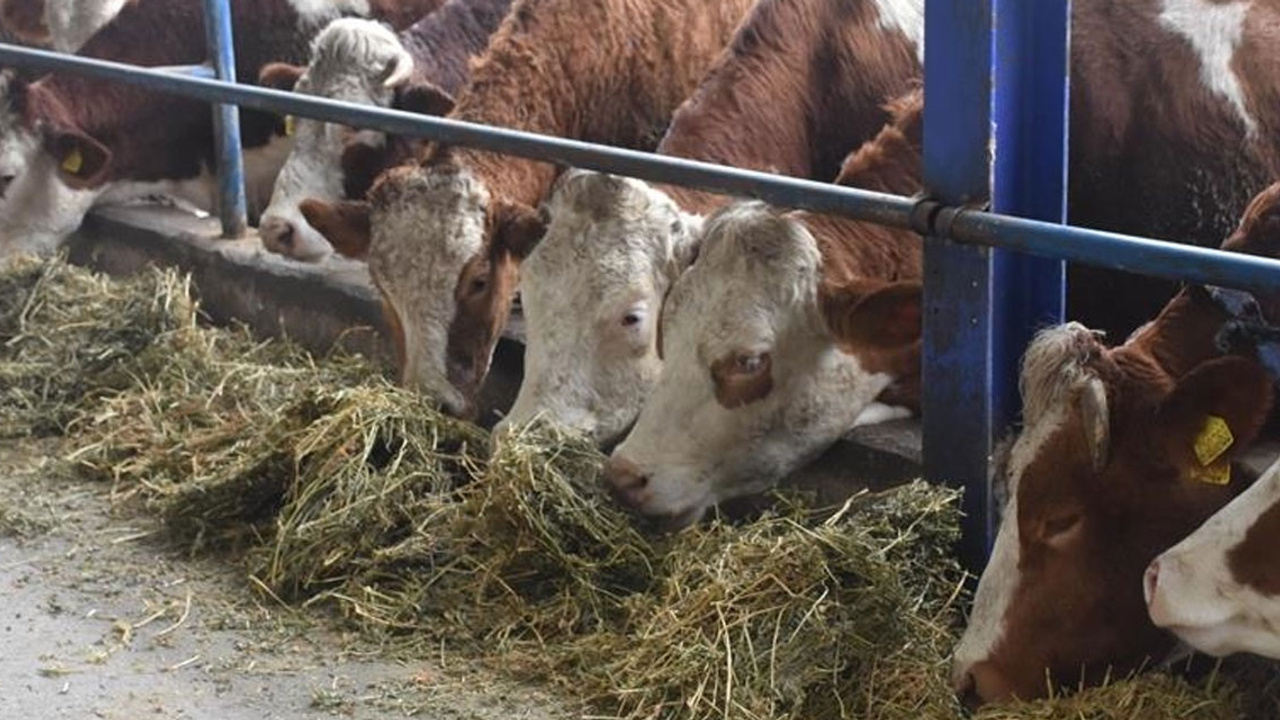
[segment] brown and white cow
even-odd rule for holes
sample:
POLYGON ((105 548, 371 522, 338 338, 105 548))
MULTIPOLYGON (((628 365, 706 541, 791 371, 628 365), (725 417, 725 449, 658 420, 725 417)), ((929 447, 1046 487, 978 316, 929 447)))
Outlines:
MULTIPOLYGON (((469 79, 469 59, 485 50, 491 35, 508 12, 512 0, 451 0, 398 35, 378 22, 355 18, 333 21, 316 39, 307 68, 275 64, 263 69, 263 84, 279 85, 282 74, 297 77, 295 92, 356 103, 442 116, 453 107, 453 97, 469 79)), ((326 238, 309 225, 298 207, 307 198, 326 202, 364 198, 373 180, 385 169, 403 163, 413 155, 416 145, 404 138, 299 117, 292 124, 296 144, 277 177, 271 199, 258 228, 264 246, 271 251, 305 262, 321 261, 333 251, 326 238)))
MULTIPOLYGON (((1231 316, 1218 292, 1190 286, 1174 297, 1156 319, 1117 348, 1105 347, 1096 333, 1074 323, 1044 331, 1028 349, 1022 367, 1023 427, 1009 453, 1007 472, 1009 495, 990 562, 980 580, 969 624, 955 653, 954 682, 971 706, 1012 697, 1037 698, 1053 689, 1097 683, 1109 673, 1127 673, 1161 657, 1173 646, 1172 637, 1152 624, 1143 595, 1144 570, 1158 554, 1177 543, 1248 487, 1254 476, 1234 463, 1256 438, 1272 406, 1273 380, 1248 347, 1241 355, 1222 353, 1217 339, 1231 316)), ((1280 257, 1280 189, 1271 188, 1253 205, 1223 249, 1280 257)), ((1275 298, 1262 300, 1263 311, 1277 309, 1275 298)))
MULTIPOLYGON (((139 0, 0 0, 0 26, 25 43, 48 46, 61 52, 77 52, 96 32, 115 18, 125 6, 139 0)), ((435 8, 442 0, 413 0, 406 2, 399 0, 292 0, 299 21, 317 28, 342 15, 378 16, 400 28, 435 8)))
MULTIPOLYGON (((309 222, 330 237, 353 234, 355 241, 335 240, 334 246, 367 247, 370 271, 381 292, 404 351, 402 381, 437 396, 452 413, 473 412, 475 395, 486 374, 498 334, 507 321, 520 263, 541 235, 541 222, 534 208, 549 190, 558 172, 552 165, 472 150, 432 146, 415 162, 389 171, 372 187, 368 205, 337 207, 305 202, 302 208, 309 222)), ((472 79, 449 117, 635 148, 652 148, 679 103, 690 93, 732 35, 752 0, 605 0, 585 4, 576 0, 519 0, 473 69, 472 79)))
MULTIPOLYGON (((707 508, 726 499, 761 491, 824 450, 852 426, 906 413, 872 404, 898 382, 911 382, 919 370, 921 244, 918 236, 909 231, 805 212, 779 214, 759 203, 743 203, 724 209, 706 221, 698 258, 673 287, 663 309, 661 350, 666 364, 631 433, 614 451, 604 474, 616 499, 624 505, 674 528, 698 520, 707 508)), ((895 122, 848 159, 838 182, 878 191, 909 194, 919 188, 922 102, 917 92, 895 104, 895 122)))
MULTIPOLYGON (((0 257, 19 251, 48 252, 78 227, 90 207, 156 194, 169 194, 202 207, 212 207, 214 190, 211 174, 213 147, 211 114, 207 104, 128 85, 54 73, 32 83, 8 76, 0 87, 0 257)), ((201 63, 206 55, 201 3, 196 0, 136 0, 126 5, 79 50, 82 55, 147 66, 201 63)), ((311 38, 322 25, 354 8, 367 13, 375 3, 304 0, 235 0, 232 4, 239 74, 254 78, 265 63, 280 57, 303 58, 311 38)), ((247 182, 251 205, 261 209, 289 146, 278 117, 248 110, 242 114, 247 182)), ((406 0, 405 5, 423 6, 422 0, 406 0)))
MULTIPOLYGON (((585 434, 604 444, 616 440, 632 424, 658 375, 657 322, 666 292, 694 255, 704 217, 731 200, 721 195, 577 172, 548 202, 549 222, 546 235, 521 269, 521 294, 526 332, 524 379, 515 402, 503 423, 520 426, 536 418, 585 434)), ((919 4, 865 0, 837 4, 823 0, 762 0, 756 4, 725 51, 690 98, 677 111, 657 153, 819 180, 835 178, 844 156, 880 131, 890 118, 883 101, 904 93, 917 75, 921 9, 919 4), (807 81, 821 76, 821 85, 807 81)))

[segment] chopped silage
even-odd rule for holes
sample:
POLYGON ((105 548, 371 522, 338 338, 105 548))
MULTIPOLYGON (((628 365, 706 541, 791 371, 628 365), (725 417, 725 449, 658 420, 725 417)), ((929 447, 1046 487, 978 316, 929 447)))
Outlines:
MULTIPOLYGON (((265 590, 290 602, 328 605, 406 648, 448 645, 467 649, 520 676, 537 676, 589 701, 595 715, 622 718, 793 718, 948 719, 961 717, 946 680, 947 657, 955 640, 960 576, 949 554, 959 526, 955 492, 918 483, 856 497, 833 514, 818 515, 786 500, 758 521, 738 526, 717 521, 658 541, 645 537, 598 491, 599 453, 581 441, 526 430, 510 435, 491 452, 487 433, 438 413, 413 394, 391 386, 371 364, 349 357, 315 360, 283 343, 256 343, 245 332, 201 327, 184 278, 158 270, 120 283, 56 262, 20 262, 0 273, 0 434, 69 433, 70 456, 90 477, 111 480, 120 498, 140 498, 160 513, 179 541, 194 548, 248 548, 248 567, 265 590)), ((1224 679, 1189 682, 1156 672, 1065 698, 985 710, 981 719, 1044 718, 1239 717, 1242 690, 1224 679)))

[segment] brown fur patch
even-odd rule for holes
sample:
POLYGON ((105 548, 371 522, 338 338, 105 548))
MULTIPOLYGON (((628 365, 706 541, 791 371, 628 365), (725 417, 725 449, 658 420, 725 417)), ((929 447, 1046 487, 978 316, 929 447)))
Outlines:
POLYGON ((331 244, 335 252, 350 258, 361 259, 367 257, 371 236, 370 208, 368 203, 356 201, 340 201, 336 203, 329 203, 308 199, 301 202, 299 208, 306 221, 331 244))
POLYGON ((1243 540, 1228 552, 1228 566, 1234 579, 1238 582, 1268 596, 1280 596, 1280 560, 1277 556, 1277 547, 1280 543, 1280 503, 1276 503, 1266 510, 1248 530, 1243 540))

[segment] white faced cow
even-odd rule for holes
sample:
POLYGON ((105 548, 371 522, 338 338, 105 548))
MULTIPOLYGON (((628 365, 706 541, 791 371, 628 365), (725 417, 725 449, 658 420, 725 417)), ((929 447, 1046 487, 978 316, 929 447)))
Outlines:
MULTIPOLYGON (((435 115, 445 115, 453 106, 453 97, 470 78, 469 59, 483 51, 509 7, 511 0, 449 0, 442 7, 398 34, 378 22, 354 18, 334 21, 315 39, 309 67, 301 68, 274 64, 263 70, 263 84, 289 84, 288 75, 296 77, 295 92, 350 102, 435 115)), ((409 139, 299 117, 291 121, 296 142, 276 181, 270 203, 263 215, 259 230, 264 246, 269 250, 307 263, 324 259, 332 249, 325 237, 309 224, 298 206, 305 200, 328 202, 363 199, 377 174, 410 158, 416 147, 409 139)))

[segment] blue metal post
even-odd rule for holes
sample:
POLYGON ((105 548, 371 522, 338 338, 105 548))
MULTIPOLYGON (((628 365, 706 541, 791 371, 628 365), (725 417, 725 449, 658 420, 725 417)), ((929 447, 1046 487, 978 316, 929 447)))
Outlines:
MULTIPOLYGON (((995 0, 995 61, 994 112, 995 151, 992 208, 999 213, 1058 223, 1066 222, 1070 81, 1070 0, 995 0)), ((999 250, 992 252, 995 277, 993 355, 994 391, 993 412, 998 428, 1012 423, 1021 406, 1016 385, 1020 359, 1036 329, 1063 321, 1065 300, 1065 265, 1061 260, 1035 257, 999 250)))
MULTIPOLYGON (((925 476, 931 481, 963 485, 966 491, 962 507, 967 516, 959 553, 966 567, 977 572, 985 562, 991 530, 989 460, 994 430, 992 411, 991 324, 992 263, 989 248, 959 245, 944 237, 926 237, 924 248, 923 424, 925 476)), ((924 147, 925 186, 932 196, 947 204, 984 203, 989 195, 989 143, 991 134, 992 30, 991 0, 930 0, 925 4, 926 28, 924 147)))
MULTIPOLYGON (((247 230, 247 208, 244 186, 244 173, 238 108, 234 105, 218 104, 213 107, 213 113, 218 181, 218 212, 225 238, 241 238, 247 230)), ((231 83, 236 82, 236 72, 233 31, 229 0, 204 0, 205 24, 208 51, 217 79, 231 83)))

